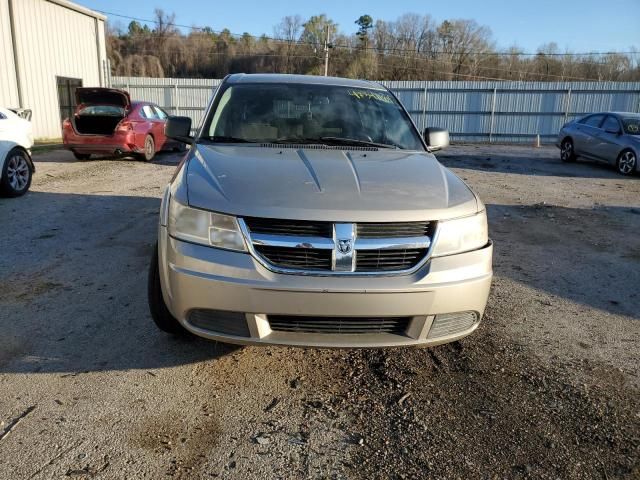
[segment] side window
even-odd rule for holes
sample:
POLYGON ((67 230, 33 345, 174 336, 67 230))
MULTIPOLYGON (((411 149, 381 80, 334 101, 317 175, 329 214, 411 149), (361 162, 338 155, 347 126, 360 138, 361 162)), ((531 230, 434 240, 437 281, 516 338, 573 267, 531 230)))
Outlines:
POLYGON ((586 118, 582 123, 583 123, 588 126, 593 127, 599 128, 601 123, 602 123, 604 116, 605 115, 593 115, 591 116, 586 118))
POLYGON ((144 105, 141 109, 141 115, 145 118, 150 119, 154 119, 157 117, 156 116, 151 105, 144 105))
POLYGON ((7 115, 4 115, 1 111, 0 114, 0 120, 8 118, 5 116, 7 115))
POLYGON ((161 108, 157 106, 153 106, 153 108, 155 112, 156 118, 158 118, 162 120, 165 120, 168 116, 161 108))
POLYGON ((613 131, 619 131, 620 129, 619 123, 617 119, 615 117, 611 116, 607 116, 602 126, 603 131, 604 130, 613 131))

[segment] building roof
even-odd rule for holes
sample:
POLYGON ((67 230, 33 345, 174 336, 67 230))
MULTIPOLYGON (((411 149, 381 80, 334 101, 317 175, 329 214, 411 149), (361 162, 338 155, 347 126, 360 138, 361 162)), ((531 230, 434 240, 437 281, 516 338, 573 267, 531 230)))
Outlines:
POLYGON ((230 83, 258 83, 281 84, 285 83, 296 84, 306 84, 321 85, 340 86, 381 90, 386 89, 378 83, 370 81, 335 77, 330 77, 307 75, 275 74, 244 74, 240 73, 231 75, 225 80, 230 83))
POLYGON ((105 21, 108 18, 102 14, 67 0, 45 0, 47 1, 69 9, 97 19, 105 21))

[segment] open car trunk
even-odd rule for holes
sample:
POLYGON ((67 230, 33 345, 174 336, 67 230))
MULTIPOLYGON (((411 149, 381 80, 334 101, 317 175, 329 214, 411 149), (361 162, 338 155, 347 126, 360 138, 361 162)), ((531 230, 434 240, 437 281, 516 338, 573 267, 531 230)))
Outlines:
POLYGON ((102 135, 112 135, 117 125, 126 116, 104 115, 98 115, 92 114, 88 115, 76 114, 72 120, 73 127, 79 134, 102 135))
POLYGON ((78 88, 76 91, 76 101, 78 105, 75 114, 71 120, 74 128, 79 134, 100 135, 112 135, 116 127, 126 116, 130 108, 130 98, 127 92, 121 90, 104 88, 78 88))

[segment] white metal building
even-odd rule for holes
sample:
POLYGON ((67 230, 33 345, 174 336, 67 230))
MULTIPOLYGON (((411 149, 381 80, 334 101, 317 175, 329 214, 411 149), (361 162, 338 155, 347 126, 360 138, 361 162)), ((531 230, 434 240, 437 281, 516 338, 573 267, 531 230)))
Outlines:
POLYGON ((59 139, 61 135, 61 119, 69 115, 75 104, 73 89, 79 86, 106 86, 108 77, 105 32, 105 16, 65 0, 0 0, 0 105, 11 108, 22 108, 31 109, 35 139, 59 139))

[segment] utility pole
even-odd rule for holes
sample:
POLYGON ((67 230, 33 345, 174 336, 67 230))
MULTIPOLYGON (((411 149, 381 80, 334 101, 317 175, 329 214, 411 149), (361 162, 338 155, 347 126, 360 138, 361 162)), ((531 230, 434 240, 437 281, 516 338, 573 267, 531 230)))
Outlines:
POLYGON ((329 54, 330 42, 329 44, 330 27, 329 23, 327 23, 326 28, 326 32, 324 46, 324 55, 325 53, 324 62, 324 77, 328 76, 329 54))

